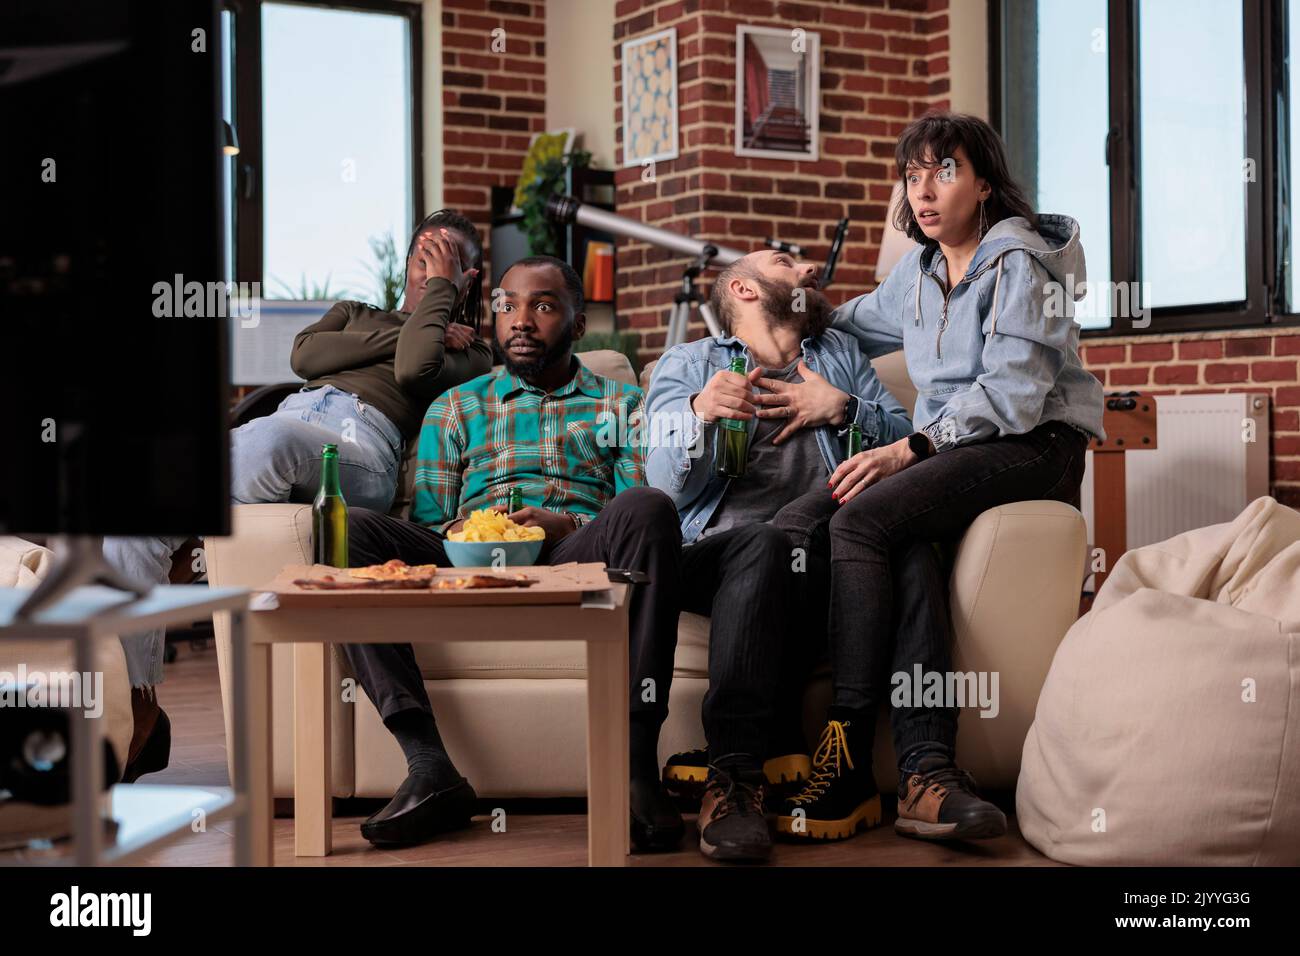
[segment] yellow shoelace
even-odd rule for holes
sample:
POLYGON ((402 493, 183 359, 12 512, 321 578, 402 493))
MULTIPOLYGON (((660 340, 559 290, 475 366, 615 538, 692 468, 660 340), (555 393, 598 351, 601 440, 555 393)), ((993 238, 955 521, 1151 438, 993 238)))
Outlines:
POLYGON ((838 721, 829 721, 822 735, 813 759, 814 770, 804 788, 792 801, 797 804, 816 800, 830 784, 832 780, 841 774, 841 759, 849 770, 854 767, 847 743, 847 736, 843 724, 838 721))

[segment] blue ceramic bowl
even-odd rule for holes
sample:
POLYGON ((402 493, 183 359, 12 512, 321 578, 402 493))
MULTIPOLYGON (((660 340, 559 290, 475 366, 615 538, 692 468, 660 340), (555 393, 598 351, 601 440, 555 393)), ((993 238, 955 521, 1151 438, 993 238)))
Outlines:
POLYGON ((525 541, 470 542, 459 542, 448 539, 444 543, 446 553, 453 565, 460 567, 492 567, 499 553, 500 557, 497 563, 504 562, 504 566, 527 566, 536 564, 545 540, 525 541))

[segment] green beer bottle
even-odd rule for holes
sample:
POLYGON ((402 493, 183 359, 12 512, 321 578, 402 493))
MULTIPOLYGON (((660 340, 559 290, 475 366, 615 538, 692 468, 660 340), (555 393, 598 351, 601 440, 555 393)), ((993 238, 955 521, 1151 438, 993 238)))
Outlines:
POLYGON ((510 491, 508 502, 508 514, 512 514, 523 509, 522 491, 518 486, 513 486, 510 491))
POLYGON ((349 567, 348 525, 347 506, 340 491, 338 450, 336 444, 324 444, 322 455, 322 472, 320 489, 313 503, 312 518, 313 562, 338 568, 349 567))
MULTIPOLYGON (((743 477, 746 467, 749 435, 747 422, 733 419, 720 419, 716 438, 715 453, 715 473, 719 476, 733 478, 743 477)), ((742 356, 736 356, 731 359, 729 370, 742 375, 746 375, 746 359, 742 356)))
POLYGON ((863 448, 863 439, 861 425, 855 422, 850 425, 847 441, 848 441, 847 457, 850 458, 862 452, 863 448))

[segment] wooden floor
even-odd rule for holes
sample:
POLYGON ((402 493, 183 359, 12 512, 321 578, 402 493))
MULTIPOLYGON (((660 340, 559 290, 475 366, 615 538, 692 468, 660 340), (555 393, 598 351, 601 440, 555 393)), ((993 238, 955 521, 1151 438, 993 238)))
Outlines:
MULTIPOLYGON (((280 866, 387 866, 420 865, 486 866, 580 866, 586 863, 586 817, 569 801, 563 802, 563 812, 541 812, 554 809, 554 802, 509 801, 506 805, 506 833, 492 832, 490 816, 477 817, 471 829, 444 836, 429 844, 397 850, 374 850, 358 833, 361 820, 380 806, 348 800, 345 811, 361 815, 335 817, 333 836, 334 854, 324 859, 296 858, 293 853, 293 820, 275 819, 275 863, 280 866)), ((159 688, 159 700, 173 722, 173 742, 169 769, 142 778, 141 783, 229 784, 215 650, 182 646, 180 659, 166 666, 166 681, 159 688)), ((820 845, 777 843, 771 864, 789 866, 1029 866, 1056 865, 1028 845, 1019 834, 1012 817, 1010 833, 996 840, 959 844, 933 844, 896 836, 892 828, 892 814, 886 813, 886 825, 842 842, 820 845)), ((141 860, 144 865, 223 866, 233 863, 234 822, 224 821, 211 825, 206 833, 191 834, 141 860)), ((687 839, 676 853, 629 856, 632 866, 712 866, 698 853, 693 816, 687 816, 687 839)))

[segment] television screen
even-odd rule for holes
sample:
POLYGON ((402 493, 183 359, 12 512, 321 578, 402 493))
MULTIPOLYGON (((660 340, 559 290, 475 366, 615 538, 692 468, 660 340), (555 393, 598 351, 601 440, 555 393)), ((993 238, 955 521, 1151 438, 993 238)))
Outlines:
POLYGON ((211 0, 104 0, 92 4, 45 0, 0 7, 0 274, 0 533, 205 534, 229 531, 228 336, 222 263, 223 227, 219 4, 211 0))

